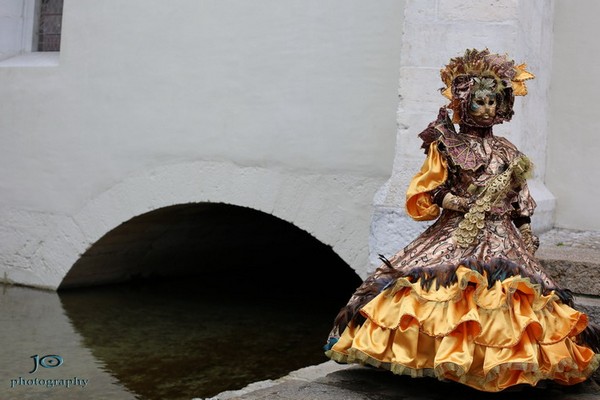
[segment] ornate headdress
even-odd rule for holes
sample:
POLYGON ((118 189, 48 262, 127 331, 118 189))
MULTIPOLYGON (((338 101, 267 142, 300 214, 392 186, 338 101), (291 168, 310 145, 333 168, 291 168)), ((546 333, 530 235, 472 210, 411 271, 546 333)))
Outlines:
POLYGON ((441 89, 443 95, 451 101, 448 106, 453 112, 452 122, 459 124, 469 119, 467 112, 469 103, 472 95, 479 91, 490 92, 496 94, 498 104, 494 124, 510 120, 513 114, 514 96, 522 96, 527 95, 526 80, 533 79, 534 75, 527 71, 525 64, 517 65, 505 55, 493 54, 487 49, 480 51, 473 49, 466 51, 462 57, 452 58, 449 63, 440 72, 441 78, 446 87, 441 89))

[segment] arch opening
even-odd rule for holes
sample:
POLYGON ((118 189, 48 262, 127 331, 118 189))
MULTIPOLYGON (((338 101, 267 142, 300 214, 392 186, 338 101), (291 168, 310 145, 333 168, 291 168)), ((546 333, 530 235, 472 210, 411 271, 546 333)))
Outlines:
POLYGON ((210 281, 212 289, 226 282, 227 287, 235 286, 236 282, 246 285, 260 277, 261 285, 269 285, 273 291, 281 288, 294 289, 307 288, 312 294, 316 291, 331 293, 329 280, 334 279, 343 286, 346 281, 351 286, 361 282, 359 277, 331 248, 301 229, 272 215, 246 207, 219 203, 189 203, 165 207, 134 217, 111 230, 90 247, 77 261, 62 280, 58 290, 147 279, 192 276, 210 281))
POLYGON ((58 290, 65 312, 92 352, 127 389, 142 396, 151 394, 173 399, 214 396, 222 391, 238 389, 256 381, 278 378, 296 369, 326 361, 321 349, 336 313, 361 281, 357 274, 328 246, 294 225, 266 213, 249 208, 219 203, 190 203, 166 207, 132 218, 109 232, 88 249, 68 272, 58 290))

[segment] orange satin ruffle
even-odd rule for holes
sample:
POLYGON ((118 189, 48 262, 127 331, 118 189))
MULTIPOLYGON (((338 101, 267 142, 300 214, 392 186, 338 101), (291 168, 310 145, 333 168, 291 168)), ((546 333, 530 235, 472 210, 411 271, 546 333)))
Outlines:
POLYGON ((587 327, 587 316, 560 302, 555 294, 541 295, 538 286, 519 276, 511 277, 487 289, 487 279, 477 272, 460 266, 457 270, 458 282, 445 288, 424 290, 418 281, 414 283, 405 278, 399 279, 395 286, 381 293, 360 311, 367 319, 361 326, 351 323, 327 355, 338 362, 358 362, 388 369, 395 373, 416 376, 430 376, 456 381, 483 391, 496 392, 517 384, 535 385, 539 380, 550 379, 562 384, 575 384, 583 381, 599 366, 600 358, 589 348, 576 344, 575 337, 587 327))
POLYGON ((446 160, 441 155, 437 147, 437 142, 431 143, 428 151, 428 155, 422 166, 420 171, 412 179, 407 190, 406 199, 406 211, 412 218, 418 221, 423 221, 432 220, 438 217, 440 213, 440 209, 433 201, 429 192, 442 184, 446 181, 448 176, 446 160))

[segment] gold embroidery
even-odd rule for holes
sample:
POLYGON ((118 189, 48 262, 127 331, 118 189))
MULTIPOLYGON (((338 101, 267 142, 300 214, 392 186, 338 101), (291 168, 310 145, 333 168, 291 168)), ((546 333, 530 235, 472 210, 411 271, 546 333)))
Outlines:
POLYGON ((474 204, 465 214, 453 236, 460 247, 465 248, 469 247, 475 240, 481 230, 485 225, 485 216, 500 199, 509 191, 512 186, 516 186, 522 184, 531 170, 532 165, 530 160, 526 156, 522 155, 511 162, 505 171, 490 179, 479 195, 474 204))

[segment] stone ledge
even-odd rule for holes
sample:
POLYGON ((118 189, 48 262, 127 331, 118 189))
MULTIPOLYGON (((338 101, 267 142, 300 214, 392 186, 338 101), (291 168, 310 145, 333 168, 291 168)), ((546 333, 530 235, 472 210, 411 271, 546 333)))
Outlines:
MULTIPOLYGON (((541 247, 535 254, 547 272, 556 280, 559 285, 572 291, 575 296, 574 301, 577 309, 587 314, 591 322, 600 325, 600 232, 562 229, 554 229, 540 235, 541 247)), ((600 370, 594 375, 596 379, 600 379, 600 370)))
POLYGON ((600 294, 600 251, 594 249, 576 248, 567 247, 565 248, 557 247, 553 248, 547 247, 541 247, 536 254, 536 255, 548 273, 562 286, 571 290, 575 293, 592 296, 596 296, 600 294))
POLYGON ((544 233, 540 237, 541 246, 536 255, 548 273, 562 286, 573 291, 574 293, 587 296, 600 296, 600 231, 582 231, 556 228, 544 233))
POLYGON ((590 321, 595 323, 596 325, 600 325, 600 298, 592 298, 580 296, 575 296, 574 301, 577 309, 587 314, 590 321))

